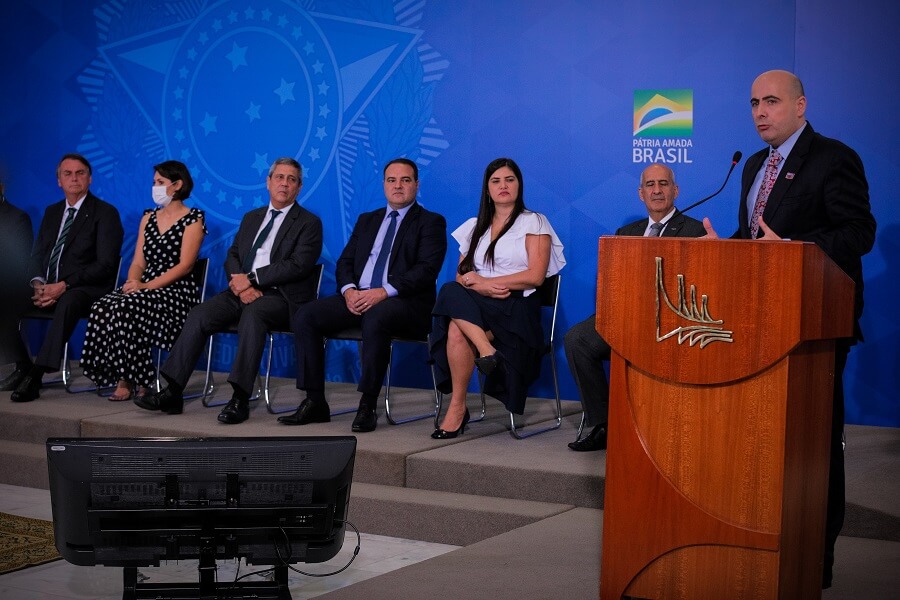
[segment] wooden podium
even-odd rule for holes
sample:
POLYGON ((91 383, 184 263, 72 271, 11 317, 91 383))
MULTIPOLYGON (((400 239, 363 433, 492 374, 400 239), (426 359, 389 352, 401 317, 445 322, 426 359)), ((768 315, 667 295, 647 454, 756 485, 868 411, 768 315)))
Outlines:
POLYGON ((734 599, 739 598, 820 598, 834 370, 834 338, 853 336, 853 282, 819 249, 811 243, 665 238, 603 237, 600 241, 598 268, 597 329, 612 348, 609 428, 600 588, 601 599, 642 598, 734 599))

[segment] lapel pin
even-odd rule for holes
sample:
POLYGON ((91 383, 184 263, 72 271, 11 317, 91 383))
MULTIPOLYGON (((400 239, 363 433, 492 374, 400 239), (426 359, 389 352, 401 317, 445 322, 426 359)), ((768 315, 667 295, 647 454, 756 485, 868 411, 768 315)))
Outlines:
POLYGON ((784 179, 791 180, 795 177, 795 173, 791 172, 787 172, 784 179))

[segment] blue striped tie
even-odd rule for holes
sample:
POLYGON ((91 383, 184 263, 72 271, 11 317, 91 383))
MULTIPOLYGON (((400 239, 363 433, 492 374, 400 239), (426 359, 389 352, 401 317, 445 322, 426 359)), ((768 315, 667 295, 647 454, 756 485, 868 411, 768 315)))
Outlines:
POLYGON ((60 256, 66 241, 67 235, 73 223, 76 211, 77 210, 71 207, 67 209, 67 216, 60 234, 52 251, 49 263, 47 279, 51 283, 55 283, 58 278, 58 265, 60 256))

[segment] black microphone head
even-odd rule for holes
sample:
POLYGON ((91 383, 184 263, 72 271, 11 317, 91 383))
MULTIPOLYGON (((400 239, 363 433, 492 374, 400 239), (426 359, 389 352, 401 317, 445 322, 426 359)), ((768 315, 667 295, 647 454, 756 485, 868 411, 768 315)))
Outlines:
POLYGON ((733 165, 735 165, 741 160, 742 156, 742 152, 740 151, 736 151, 733 156, 732 161, 733 165))

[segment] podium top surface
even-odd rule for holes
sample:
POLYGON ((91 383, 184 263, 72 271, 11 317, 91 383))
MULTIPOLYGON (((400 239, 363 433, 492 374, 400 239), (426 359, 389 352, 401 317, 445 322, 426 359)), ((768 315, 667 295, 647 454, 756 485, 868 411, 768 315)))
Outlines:
POLYGON ((598 260, 597 329, 615 352, 638 368, 662 379, 699 384, 723 383, 751 375, 775 363, 802 342, 853 336, 854 282, 815 245, 807 242, 657 238, 609 236, 600 238, 598 260))

